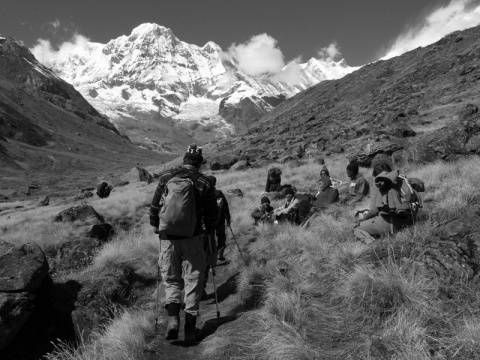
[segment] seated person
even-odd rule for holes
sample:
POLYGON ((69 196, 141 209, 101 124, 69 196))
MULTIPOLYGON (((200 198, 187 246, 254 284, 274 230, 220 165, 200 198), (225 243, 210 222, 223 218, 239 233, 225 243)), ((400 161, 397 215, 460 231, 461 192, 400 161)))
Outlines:
POLYGON ((331 204, 339 201, 339 195, 338 190, 331 187, 331 181, 330 177, 326 176, 322 176, 319 181, 319 190, 314 201, 310 210, 311 213, 317 212, 325 209, 331 204))
POLYGON ((331 177, 328 168, 325 166, 323 166, 320 172, 320 179, 322 176, 326 176, 330 178, 331 183, 331 187, 333 187, 337 185, 342 184, 342 183, 343 182, 338 179, 331 177))
POLYGON ((347 174, 350 179, 348 186, 348 191, 347 195, 340 201, 344 204, 351 205, 362 201, 365 197, 369 195, 370 191, 370 186, 368 182, 359 172, 359 167, 357 163, 353 162, 346 167, 347 174))
POLYGON ((294 192, 292 188, 286 188, 285 191, 286 200, 284 204, 278 208, 274 210, 273 215, 274 220, 280 222, 288 221, 293 223, 297 222, 299 206, 300 206, 300 201, 295 196, 294 192))
POLYGON ((265 188, 265 192, 275 192, 280 190, 281 188, 281 177, 282 171, 278 168, 272 168, 268 170, 268 172, 267 179, 265 188))
POLYGON ((399 230, 414 223, 416 211, 406 199, 402 197, 401 193, 402 181, 399 177, 399 172, 397 170, 389 172, 382 171, 375 179, 375 185, 372 189, 371 199, 369 212, 363 216, 358 226, 354 230, 354 235, 359 239, 364 241, 368 244, 376 237, 399 230))
POLYGON ((261 201, 261 206, 253 211, 251 215, 254 220, 254 225, 258 225, 259 222, 264 223, 272 223, 273 221, 271 216, 273 211, 274 211, 273 207, 270 204, 270 200, 266 197, 262 197, 260 203, 261 201))

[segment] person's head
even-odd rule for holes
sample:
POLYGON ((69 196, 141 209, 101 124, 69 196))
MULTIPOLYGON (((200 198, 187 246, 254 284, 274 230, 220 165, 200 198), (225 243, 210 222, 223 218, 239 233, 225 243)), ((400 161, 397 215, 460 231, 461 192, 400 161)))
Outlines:
POLYGON ((320 172, 320 177, 324 176, 328 176, 329 177, 330 175, 328 170, 326 166, 323 166, 320 172))
POLYGON ((294 192, 292 188, 289 187, 285 189, 285 193, 284 191, 287 201, 291 201, 294 196, 294 192))
POLYGON ((184 156, 183 160, 183 164, 185 165, 189 165, 193 166, 199 170, 203 162, 202 149, 201 147, 197 147, 197 145, 196 144, 192 144, 188 147, 187 151, 184 156))
POLYGON ((390 178, 388 177, 389 173, 384 171, 377 175, 374 182, 376 187, 381 190, 386 190, 390 188, 392 184, 392 182, 390 178))
POLYGON ((359 171, 359 167, 357 163, 356 162, 352 162, 347 165, 346 169, 348 177, 352 179, 357 175, 359 171))
POLYGON ((260 202, 261 202, 262 209, 263 208, 268 208, 269 204, 270 206, 270 201, 268 197, 262 197, 260 202))
POLYGON ((211 183, 215 188, 217 181, 217 180, 215 176, 211 175, 209 176, 208 177, 211 183))
POLYGON ((388 156, 384 154, 379 154, 374 157, 374 158, 371 165, 373 169, 372 175, 376 177, 378 175, 383 171, 387 172, 391 172, 393 168, 393 164, 391 158, 388 156))
POLYGON ((320 191, 323 191, 331 186, 331 181, 329 176, 322 176, 319 181, 319 187, 320 191))

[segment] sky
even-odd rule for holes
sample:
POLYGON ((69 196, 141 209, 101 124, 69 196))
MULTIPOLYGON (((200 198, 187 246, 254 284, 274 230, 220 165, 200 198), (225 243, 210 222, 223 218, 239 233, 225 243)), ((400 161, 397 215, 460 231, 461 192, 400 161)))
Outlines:
POLYGON ((86 41, 105 43, 122 35, 129 35, 134 28, 143 23, 154 23, 170 28, 179 39, 185 42, 202 46, 209 41, 215 42, 239 61, 251 64, 248 71, 253 74, 283 66, 291 62, 306 62, 312 57, 338 60, 343 57, 350 66, 359 66, 383 58, 388 58, 434 42, 450 32, 467 28, 480 24, 480 0, 134 0, 0 0, 0 35, 14 37, 39 54, 46 51, 53 52, 65 46, 79 46, 86 41))

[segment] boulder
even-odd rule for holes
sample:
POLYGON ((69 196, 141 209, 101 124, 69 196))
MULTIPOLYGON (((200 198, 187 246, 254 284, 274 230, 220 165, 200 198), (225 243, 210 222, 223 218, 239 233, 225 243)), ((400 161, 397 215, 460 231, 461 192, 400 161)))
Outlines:
POLYGON ((87 234, 88 237, 93 238, 100 239, 98 240, 105 241, 107 240, 113 235, 114 231, 112 225, 111 225, 107 223, 102 223, 104 224, 94 224, 90 229, 87 234))
POLYGON ((372 161, 374 157, 378 154, 382 154, 391 155, 396 152, 403 149, 403 145, 398 142, 389 140, 383 140, 378 142, 372 141, 365 143, 361 151, 356 152, 349 157, 349 162, 357 162, 359 166, 366 167, 370 167, 372 161))
POLYGON ((81 200, 92 197, 93 195, 93 193, 91 191, 87 190, 82 190, 82 191, 78 193, 78 194, 74 196, 74 200, 81 200))
POLYGON ((99 224, 105 222, 103 216, 97 213, 93 207, 85 204, 81 204, 76 206, 69 208, 61 212, 54 217, 54 222, 74 222, 79 221, 83 222, 87 224, 99 224))
POLYGON ((139 182, 145 182, 150 183, 153 181, 153 177, 151 175, 146 169, 139 167, 134 167, 130 172, 124 175, 125 180, 129 181, 130 183, 139 182))
POLYGON ((250 164, 248 160, 242 160, 237 162, 229 168, 233 171, 238 171, 243 170, 250 166, 250 164))
POLYGON ((0 349, 4 348, 13 338, 23 326, 33 311, 34 307, 35 294, 43 282, 48 276, 49 266, 44 253, 38 245, 31 243, 18 246, 13 244, 1 241, 0 244, 0 349))
POLYGON ((210 165, 210 169, 215 171, 217 170, 228 169, 238 161, 238 157, 235 155, 224 155, 220 156, 216 156, 211 158, 207 160, 210 165))
POLYGON ((37 203, 38 206, 48 206, 49 204, 49 198, 47 194, 46 196, 45 196, 41 198, 40 199, 37 203))
POLYGON ((108 198, 113 187, 111 186, 106 182, 102 182, 97 188, 96 193, 100 198, 108 198))
POLYGON ((242 198, 243 197, 243 193, 241 189, 230 189, 225 191, 228 196, 234 197, 238 197, 242 198))

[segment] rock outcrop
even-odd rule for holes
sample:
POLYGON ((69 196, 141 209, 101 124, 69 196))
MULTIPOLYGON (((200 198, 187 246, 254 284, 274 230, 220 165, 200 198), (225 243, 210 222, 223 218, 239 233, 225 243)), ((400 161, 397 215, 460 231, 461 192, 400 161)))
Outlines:
POLYGON ((48 276, 49 267, 44 253, 37 245, 30 243, 19 246, 2 241, 0 244, 0 349, 4 348, 20 330, 34 310, 34 301, 36 297, 36 293, 42 283, 48 276))
POLYGON ((105 222, 104 217, 98 214, 92 206, 84 204, 80 204, 80 205, 69 208, 63 211, 56 215, 54 219, 55 222, 81 222, 85 224, 99 224, 105 222))
POLYGON ((124 179, 130 182, 130 183, 139 182, 145 182, 150 183, 154 180, 153 179, 152 175, 145 169, 137 166, 137 167, 132 168, 132 169, 129 173, 125 174, 124 179))

